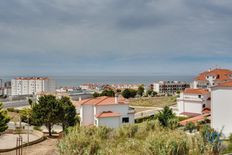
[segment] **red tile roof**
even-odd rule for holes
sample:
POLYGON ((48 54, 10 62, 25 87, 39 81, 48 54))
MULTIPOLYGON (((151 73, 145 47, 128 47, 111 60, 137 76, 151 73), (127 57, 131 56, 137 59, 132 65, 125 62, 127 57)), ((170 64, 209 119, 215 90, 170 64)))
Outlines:
POLYGON ((204 72, 199 74, 195 79, 196 80, 201 81, 205 81, 207 76, 211 75, 215 75, 216 76, 216 80, 220 81, 224 81, 229 80, 231 79, 230 75, 232 74, 232 71, 227 69, 214 69, 212 70, 206 71, 204 72))
POLYGON ((187 88, 184 90, 184 94, 195 94, 204 95, 209 93, 210 92, 206 89, 197 89, 187 88))
POLYGON ((95 116, 98 118, 102 118, 111 117, 117 117, 122 115, 119 113, 114 112, 110 111, 106 111, 101 113, 95 116))
POLYGON ((221 83, 216 86, 217 88, 217 86, 220 87, 232 87, 232 80, 230 81, 221 83))
POLYGON ((191 117, 199 116, 201 114, 197 113, 185 112, 183 112, 179 114, 191 117))
POLYGON ((190 122, 194 123, 198 123, 197 122, 205 120, 205 118, 209 117, 211 115, 208 113, 201 115, 187 119, 180 122, 178 123, 181 125, 185 125, 190 122))
POLYGON ((90 99, 86 99, 81 101, 79 101, 80 106, 81 105, 85 104, 90 105, 108 105, 123 104, 128 104, 126 100, 125 99, 120 97, 119 96, 118 101, 119 102, 115 103, 115 97, 111 97, 103 96, 101 97, 94 98, 90 99))

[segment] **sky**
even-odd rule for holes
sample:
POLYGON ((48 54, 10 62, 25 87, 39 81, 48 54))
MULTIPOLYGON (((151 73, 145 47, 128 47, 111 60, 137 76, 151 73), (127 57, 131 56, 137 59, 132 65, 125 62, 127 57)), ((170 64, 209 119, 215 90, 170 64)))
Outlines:
POLYGON ((136 74, 143 75, 147 74, 156 75, 194 75, 202 71, 217 67, 232 69, 232 0, 0 0, 0 75, 78 75, 87 74, 91 75, 104 74, 136 74))

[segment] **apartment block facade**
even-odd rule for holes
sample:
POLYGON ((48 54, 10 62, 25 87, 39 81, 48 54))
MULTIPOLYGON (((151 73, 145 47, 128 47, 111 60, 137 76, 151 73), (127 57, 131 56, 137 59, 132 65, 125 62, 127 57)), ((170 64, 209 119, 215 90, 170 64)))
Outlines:
POLYGON ((55 92, 56 85, 54 80, 46 77, 47 78, 41 77, 20 77, 11 80, 11 94, 12 96, 25 95, 35 95, 36 93, 47 92, 55 92))

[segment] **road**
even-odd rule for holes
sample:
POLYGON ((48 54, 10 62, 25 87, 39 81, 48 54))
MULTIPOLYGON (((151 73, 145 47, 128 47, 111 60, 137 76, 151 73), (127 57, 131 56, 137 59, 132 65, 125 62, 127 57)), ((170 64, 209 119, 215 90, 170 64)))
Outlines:
POLYGON ((28 106, 29 105, 28 100, 16 100, 18 101, 13 101, 1 102, 3 103, 3 107, 6 108, 12 107, 16 108, 19 107, 28 106))
POLYGON ((159 108, 153 107, 149 110, 147 110, 135 113, 135 119, 142 118, 142 117, 146 117, 154 115, 158 112, 164 108, 159 108))

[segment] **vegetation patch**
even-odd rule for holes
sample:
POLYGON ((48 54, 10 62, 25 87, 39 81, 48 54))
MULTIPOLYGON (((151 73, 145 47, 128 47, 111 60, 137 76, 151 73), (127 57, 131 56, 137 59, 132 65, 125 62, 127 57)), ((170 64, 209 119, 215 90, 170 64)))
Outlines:
POLYGON ((174 130, 160 126, 160 124, 156 119, 151 121, 147 121, 140 124, 126 125, 116 129, 114 129, 103 127, 83 127, 77 126, 70 128, 64 138, 59 141, 58 147, 61 154, 99 154, 104 155, 113 154, 142 155, 140 154, 157 155, 183 155, 187 154, 198 155, 209 155, 217 153, 214 148, 215 146, 211 143, 207 142, 201 134, 190 135, 181 130, 176 129, 174 130))
POLYGON ((138 106, 157 107, 161 107, 170 106, 176 104, 176 97, 170 96, 165 96, 161 97, 156 97, 142 98, 130 99, 130 102, 129 102, 131 106, 138 106))

